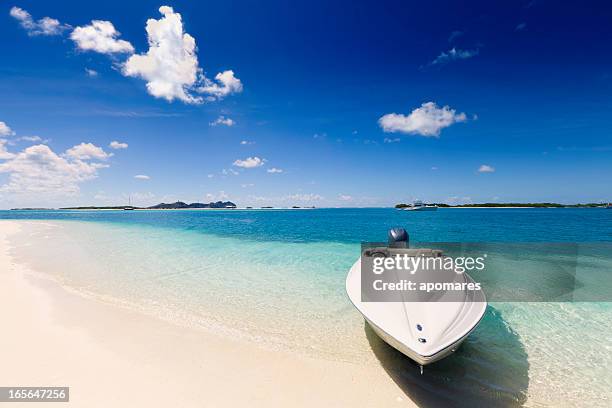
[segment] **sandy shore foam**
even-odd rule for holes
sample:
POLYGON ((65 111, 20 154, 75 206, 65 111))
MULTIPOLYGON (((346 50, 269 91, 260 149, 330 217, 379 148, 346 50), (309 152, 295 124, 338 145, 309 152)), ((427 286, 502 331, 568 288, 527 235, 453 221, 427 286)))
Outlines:
POLYGON ((10 257, 11 235, 19 231, 21 222, 0 221, 0 320, 3 324, 0 340, 0 386, 69 386, 71 403, 55 403, 54 406, 88 407, 130 407, 303 406, 349 406, 354 407, 415 406, 380 367, 363 367, 357 364, 297 356, 291 353, 266 350, 247 342, 179 326, 145 315, 81 296, 40 275, 43 271, 34 271, 10 257))

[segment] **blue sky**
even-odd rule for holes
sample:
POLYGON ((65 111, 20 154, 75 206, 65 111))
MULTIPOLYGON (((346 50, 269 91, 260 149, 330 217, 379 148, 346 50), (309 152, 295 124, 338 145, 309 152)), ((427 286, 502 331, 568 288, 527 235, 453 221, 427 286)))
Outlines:
POLYGON ((183 2, 3 2, 0 11, 0 33, 3 38, 0 71, 0 209, 17 206, 98 205, 125 204, 129 195, 138 206, 176 200, 197 201, 229 199, 241 205, 382 206, 419 199, 435 202, 536 201, 577 202, 612 201, 612 110, 612 7, 603 2, 586 5, 537 0, 520 2, 318 2, 183 2))

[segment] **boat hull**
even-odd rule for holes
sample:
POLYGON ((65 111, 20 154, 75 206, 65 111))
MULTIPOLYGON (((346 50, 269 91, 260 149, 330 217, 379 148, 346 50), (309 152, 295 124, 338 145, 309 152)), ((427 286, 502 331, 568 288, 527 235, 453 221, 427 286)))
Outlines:
MULTIPOLYGON (((440 360, 455 352, 478 325, 484 316, 487 304, 483 293, 473 294, 467 294, 464 302, 377 302, 361 301, 361 269, 359 259, 347 274, 346 288, 348 297, 375 333, 386 343, 422 366, 430 364, 440 360)), ((473 282, 470 276, 464 273, 466 282, 473 282)))
POLYGON ((456 351, 478 325, 477 323, 467 334, 460 338, 450 345, 443 349, 429 356, 421 355, 400 342, 380 328, 366 317, 362 315, 367 323, 378 336, 380 338, 387 344, 411 359, 421 366, 424 366, 438 361, 448 356, 456 351))

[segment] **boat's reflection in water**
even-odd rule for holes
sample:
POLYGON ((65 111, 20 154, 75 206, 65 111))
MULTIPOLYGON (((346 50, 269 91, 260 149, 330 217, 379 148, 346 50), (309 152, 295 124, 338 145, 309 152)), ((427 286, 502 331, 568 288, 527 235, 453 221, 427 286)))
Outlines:
POLYGON ((468 338, 457 352, 445 359, 427 366, 422 376, 417 364, 387 344, 376 335, 369 325, 365 323, 365 332, 373 352, 389 375, 413 401, 422 407, 446 407, 450 406, 489 407, 505 407, 522 406, 526 400, 529 381, 528 372, 529 366, 527 355, 518 335, 505 323, 500 312, 489 306, 480 325, 468 338))

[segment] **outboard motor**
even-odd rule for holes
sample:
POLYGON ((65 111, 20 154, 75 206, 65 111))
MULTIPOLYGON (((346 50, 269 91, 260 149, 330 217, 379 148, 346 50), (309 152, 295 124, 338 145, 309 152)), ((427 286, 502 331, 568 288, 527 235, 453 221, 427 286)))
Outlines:
POLYGON ((399 228, 393 228, 389 230, 388 235, 388 244, 389 248, 408 248, 409 244, 409 238, 408 234, 405 229, 397 227, 399 228))

